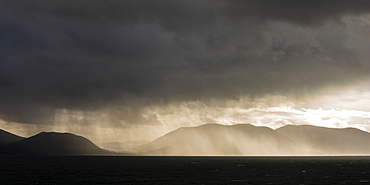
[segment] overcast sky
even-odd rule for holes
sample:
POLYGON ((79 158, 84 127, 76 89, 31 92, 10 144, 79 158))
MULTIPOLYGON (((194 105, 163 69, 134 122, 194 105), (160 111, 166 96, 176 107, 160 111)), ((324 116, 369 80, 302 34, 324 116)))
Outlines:
POLYGON ((136 0, 52 0, 2 0, 0 7, 0 126, 11 131, 18 131, 25 135, 46 129, 75 132, 91 136, 84 130, 94 128, 90 135, 105 129, 104 134, 116 135, 111 140, 117 139, 117 134, 126 139, 133 139, 137 132, 143 132, 144 128, 156 133, 145 140, 181 126, 191 126, 212 122, 225 124, 250 123, 269 126, 273 128, 287 124, 313 124, 332 127, 341 126, 354 126, 365 130, 370 128, 369 116, 370 88, 369 78, 370 70, 370 1, 364 0, 294 0, 239 0, 160 0, 156 1, 136 0), (311 110, 322 116, 316 120, 309 116, 311 110), (342 110, 352 114, 348 117, 338 117, 342 110), (120 134, 114 133, 113 129, 120 130, 120 134))

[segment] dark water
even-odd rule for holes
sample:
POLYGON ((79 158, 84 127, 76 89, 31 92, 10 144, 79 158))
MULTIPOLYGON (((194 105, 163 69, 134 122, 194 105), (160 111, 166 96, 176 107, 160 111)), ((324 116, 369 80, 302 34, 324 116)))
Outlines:
POLYGON ((0 184, 298 184, 365 184, 370 183, 370 157, 128 157, 106 156, 5 156, 0 155, 0 184))

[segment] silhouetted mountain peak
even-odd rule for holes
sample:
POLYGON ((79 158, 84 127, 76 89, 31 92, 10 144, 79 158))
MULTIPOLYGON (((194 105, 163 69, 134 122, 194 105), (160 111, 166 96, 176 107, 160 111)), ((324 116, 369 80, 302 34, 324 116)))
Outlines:
POLYGON ((79 136, 69 133, 45 132, 41 132, 41 133, 14 143, 8 145, 3 148, 3 153, 10 153, 33 154, 102 154, 109 152, 101 149, 89 140, 81 136, 79 136))
POLYGON ((23 139, 24 139, 24 138, 11 133, 0 129, 0 147, 14 142, 19 141, 23 139))

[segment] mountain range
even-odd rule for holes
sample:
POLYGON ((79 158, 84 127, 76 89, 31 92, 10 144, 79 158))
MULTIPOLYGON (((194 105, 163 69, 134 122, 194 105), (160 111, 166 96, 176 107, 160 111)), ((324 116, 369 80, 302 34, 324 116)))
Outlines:
POLYGON ((308 125, 295 126, 293 125, 289 125, 280 128, 275 131, 286 136, 306 147, 330 155, 366 155, 370 154, 370 133, 354 128, 329 128, 319 127, 308 125))
POLYGON ((165 135, 149 143, 138 148, 137 152, 152 155, 233 155, 297 155, 314 154, 314 151, 308 151, 298 143, 287 137, 267 127, 258 127, 248 124, 244 124, 228 126, 216 124, 206 124, 196 127, 188 127, 180 128, 165 135))
POLYGON ((170 132, 150 142, 144 141, 114 142, 100 144, 101 148, 86 138, 69 133, 43 132, 28 138, 24 138, 0 129, 0 153, 7 154, 80 155, 92 154, 97 155, 108 155, 115 154, 126 155, 129 153, 120 153, 109 151, 112 150, 130 152, 143 155, 216 156, 220 155, 243 156, 279 156, 302 155, 370 155, 370 133, 354 128, 327 128, 308 125, 299 125, 301 126, 288 125, 274 130, 267 127, 259 127, 248 124, 229 125, 210 124, 206 124, 195 127, 183 127, 170 132))
POLYGON ((370 133, 354 128, 346 128, 342 129, 334 128, 328 128, 306 125, 302 125, 298 126, 288 125, 275 130, 265 127, 258 127, 248 124, 241 124, 228 126, 216 124, 207 124, 196 127, 186 127, 175 130, 164 135, 145 145, 139 147, 136 152, 151 155, 246 155, 250 156, 269 155, 362 155, 370 155, 370 133))
POLYGON ((0 147, 0 154, 25 154, 48 155, 104 155, 117 154, 114 152, 102 149, 97 146, 89 140, 81 136, 79 136, 69 133, 43 132, 28 138, 24 138, 20 137, 8 132, 1 130, 0 135, 1 143, 7 143, 0 147))

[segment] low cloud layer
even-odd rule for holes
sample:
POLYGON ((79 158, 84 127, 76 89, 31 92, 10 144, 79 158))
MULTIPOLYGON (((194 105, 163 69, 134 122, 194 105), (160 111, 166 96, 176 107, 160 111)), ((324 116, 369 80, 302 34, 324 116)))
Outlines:
POLYGON ((108 120, 113 126, 122 125, 156 123, 156 119, 145 117, 144 109, 153 106, 167 106, 177 102, 200 101, 210 105, 216 99, 218 107, 224 101, 233 100, 237 101, 242 97, 256 98, 268 95, 280 95, 295 99, 303 99, 317 95, 318 91, 324 88, 346 88, 364 81, 370 73, 369 54, 366 49, 370 44, 370 20, 368 15, 370 8, 368 1, 257 1, 120 1, 116 0, 104 1, 68 1, 37 1, 10 0, 0 2, 0 118, 6 121, 37 124, 53 124, 63 110, 84 114, 92 111, 107 110, 112 115, 108 120))

